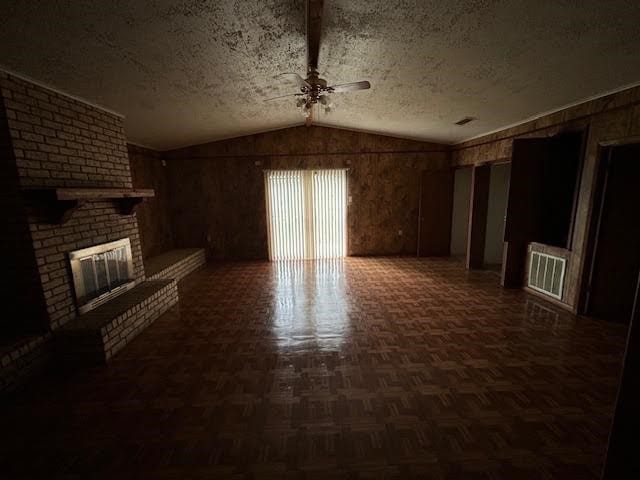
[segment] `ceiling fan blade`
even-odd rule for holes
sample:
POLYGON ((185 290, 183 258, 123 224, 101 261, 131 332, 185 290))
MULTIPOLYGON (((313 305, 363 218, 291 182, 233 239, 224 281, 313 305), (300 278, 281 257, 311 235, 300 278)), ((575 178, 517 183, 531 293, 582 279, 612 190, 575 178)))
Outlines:
POLYGON ((274 97, 263 100, 265 102, 266 102, 283 98, 290 97, 301 96, 304 94, 300 93, 293 93, 295 94, 290 94, 274 97))
POLYGON ((304 79, 299 75, 296 73, 292 73, 286 72, 288 73, 282 73, 277 76, 279 77, 283 77, 300 87, 311 87, 311 85, 304 79))
POLYGON ((337 85, 327 87, 330 93, 338 93, 370 89, 371 85, 369 81, 361 81, 357 82, 350 83, 337 85))
POLYGON ((309 71, 317 71, 318 67, 318 58, 320 45, 322 17, 324 0, 307 0, 306 7, 306 25, 307 47, 307 62, 309 71))

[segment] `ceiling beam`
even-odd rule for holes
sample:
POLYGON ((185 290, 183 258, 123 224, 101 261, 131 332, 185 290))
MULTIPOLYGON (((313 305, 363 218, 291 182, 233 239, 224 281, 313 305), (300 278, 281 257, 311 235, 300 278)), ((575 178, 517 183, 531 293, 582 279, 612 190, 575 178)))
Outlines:
POLYGON ((318 65, 318 59, 321 37, 322 17, 324 0, 307 0, 306 7, 306 25, 307 47, 307 61, 308 71, 317 71, 318 65))

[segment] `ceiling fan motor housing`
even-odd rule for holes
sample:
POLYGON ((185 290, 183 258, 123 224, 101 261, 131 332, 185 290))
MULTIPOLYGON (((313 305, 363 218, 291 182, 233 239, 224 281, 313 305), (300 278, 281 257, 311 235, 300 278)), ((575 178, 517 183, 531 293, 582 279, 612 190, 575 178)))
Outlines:
POLYGON ((305 86, 301 87, 301 91, 306 94, 310 95, 309 101, 312 103, 317 103, 320 95, 328 90, 327 85, 327 81, 324 79, 319 77, 317 70, 311 69, 306 79, 306 81, 310 87, 305 86))

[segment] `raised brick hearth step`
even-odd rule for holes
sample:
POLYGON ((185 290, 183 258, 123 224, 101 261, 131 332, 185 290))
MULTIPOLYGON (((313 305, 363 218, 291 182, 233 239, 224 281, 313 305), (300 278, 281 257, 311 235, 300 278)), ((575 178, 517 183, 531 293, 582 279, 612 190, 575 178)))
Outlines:
POLYGON ((205 253, 204 249, 196 248, 188 249, 174 249, 157 256, 145 260, 145 269, 147 278, 151 280, 162 279, 174 279, 178 281, 190 273, 205 265, 206 261, 205 253))
POLYGON ((155 280, 143 282, 125 293, 111 300, 105 304, 69 322, 56 331, 56 345, 61 357, 75 361, 83 360, 95 363, 104 363, 120 350, 145 328, 163 313, 178 302, 177 284, 175 280, 155 280))

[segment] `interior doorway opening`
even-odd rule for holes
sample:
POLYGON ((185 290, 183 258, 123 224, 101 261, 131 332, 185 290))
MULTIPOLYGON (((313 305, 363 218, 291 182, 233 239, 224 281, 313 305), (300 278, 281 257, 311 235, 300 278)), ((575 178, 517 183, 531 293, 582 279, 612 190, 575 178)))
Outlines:
POLYGON ((511 163, 492 164, 490 168, 489 190, 487 204, 487 212, 485 236, 484 265, 485 269, 497 272, 501 272, 504 244, 504 236, 509 185, 509 181, 511 170, 511 163))
POLYGON ((472 167, 463 167, 455 170, 454 175, 453 203, 452 210, 452 214, 451 243, 450 248, 451 256, 460 259, 465 259, 467 251, 471 186, 472 167))
POLYGON ((274 170, 265 172, 265 189, 270 260, 297 260, 345 257, 347 252, 347 171, 343 169, 329 170, 274 170))
POLYGON ((599 171, 593 213, 594 228, 591 233, 591 259, 586 288, 586 313, 591 316, 611 321, 628 324, 632 316, 632 311, 640 277, 640 223, 637 219, 640 201, 640 143, 607 148, 603 153, 599 171))
POLYGON ((528 253, 531 244, 535 243, 567 252, 572 248, 573 231, 578 200, 584 155, 585 132, 581 130, 560 133, 552 137, 530 138, 516 138, 513 142, 504 238, 505 244, 501 281, 503 286, 520 288, 525 285, 528 253))

